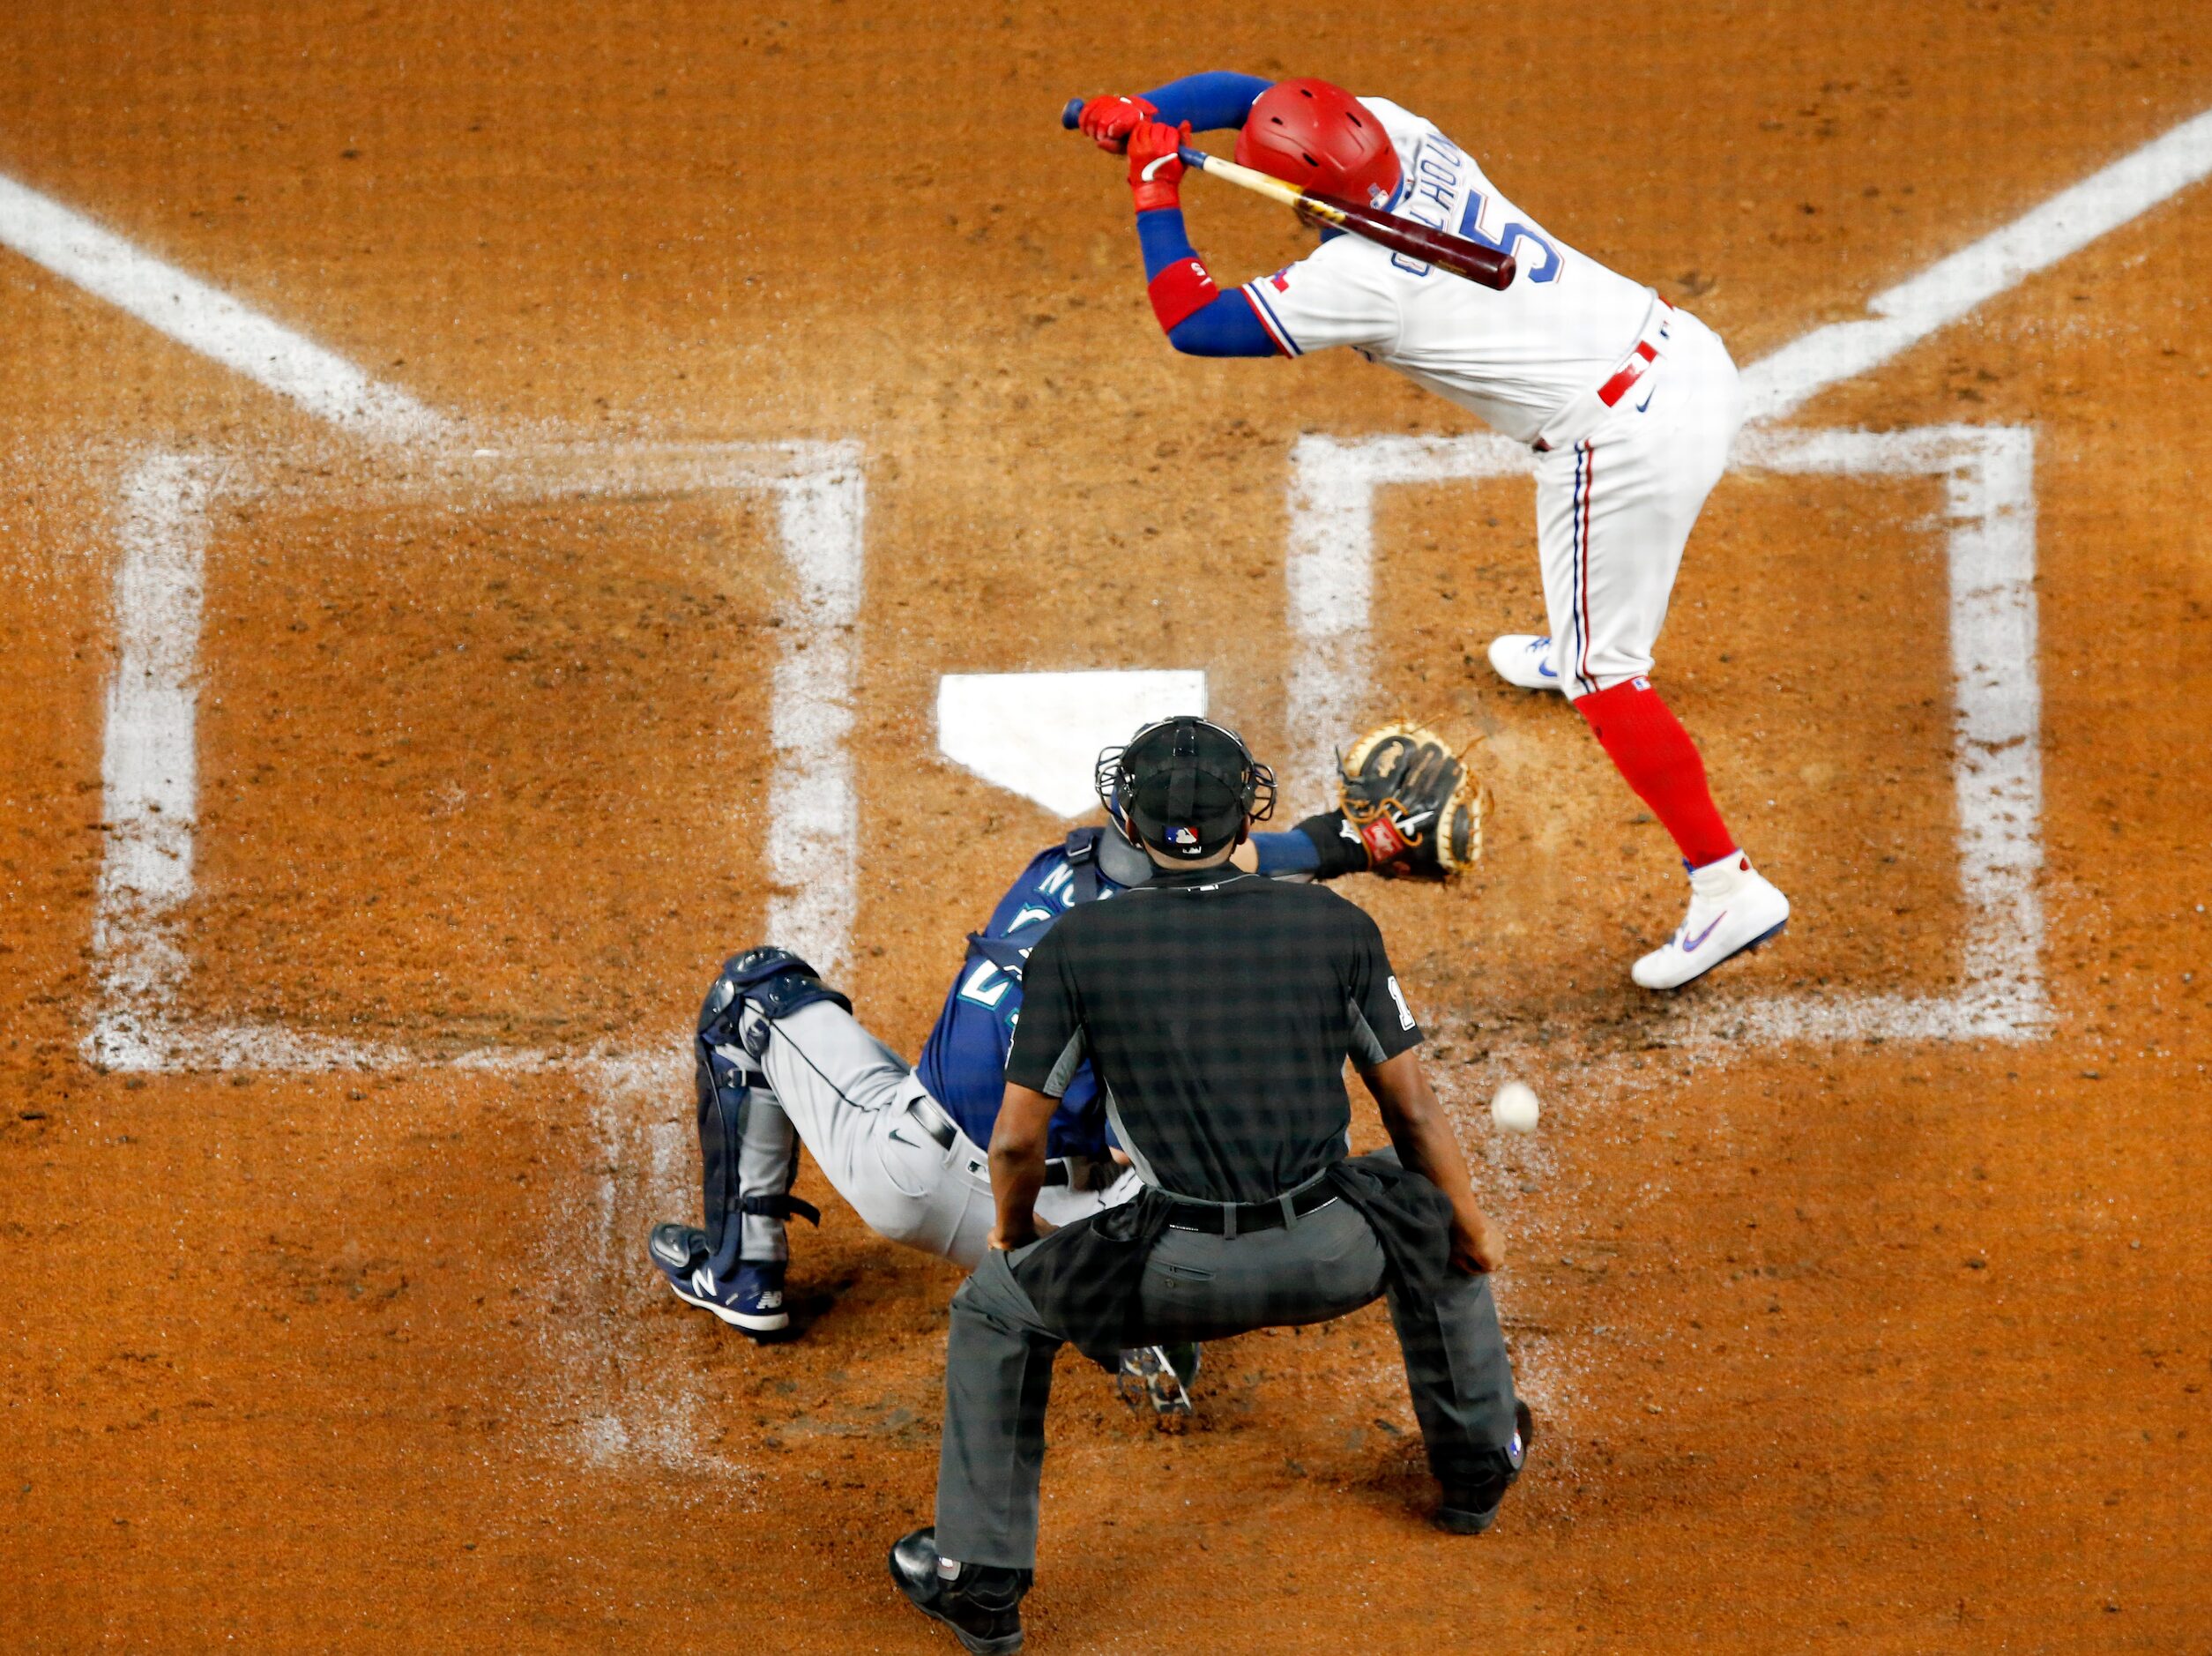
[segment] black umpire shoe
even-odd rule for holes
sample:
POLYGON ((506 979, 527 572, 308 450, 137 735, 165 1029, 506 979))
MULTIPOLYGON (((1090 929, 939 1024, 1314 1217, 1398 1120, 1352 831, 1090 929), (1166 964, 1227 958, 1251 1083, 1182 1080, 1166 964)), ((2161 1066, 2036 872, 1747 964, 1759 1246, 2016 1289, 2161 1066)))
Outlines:
POLYGON ((980 1656, 1002 1656, 1022 1650, 1024 1637, 1018 1604, 1032 1583, 1032 1571, 964 1563, 957 1577, 949 1581, 941 1576, 934 1526, 921 1527, 903 1537, 889 1552, 890 1573, 904 1594, 925 1614, 947 1624, 968 1651, 980 1656))
POLYGON ((1503 1473, 1501 1481, 1479 1491, 1447 1490, 1434 1520, 1439 1527, 1455 1534, 1482 1534, 1495 1523, 1504 1494, 1516 1478, 1534 1436, 1533 1415, 1525 1402, 1516 1399, 1515 1409, 1516 1427, 1516 1438, 1506 1452, 1511 1468, 1503 1473))

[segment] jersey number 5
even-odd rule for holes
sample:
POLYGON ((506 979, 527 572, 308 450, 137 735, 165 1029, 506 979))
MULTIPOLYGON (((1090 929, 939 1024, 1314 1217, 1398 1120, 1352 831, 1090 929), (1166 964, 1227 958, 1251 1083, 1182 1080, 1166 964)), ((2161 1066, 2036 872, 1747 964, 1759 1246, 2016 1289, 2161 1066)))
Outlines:
POLYGON ((1486 195, 1471 190, 1457 233, 1462 237, 1516 258, 1521 264, 1520 277, 1533 283, 1546 283, 1557 279, 1563 263, 1555 247, 1540 233, 1520 220, 1509 223, 1494 237, 1483 229, 1480 220, 1487 205, 1486 195), (1516 250, 1516 242, 1530 242, 1542 253, 1542 263, 1532 269, 1516 250))

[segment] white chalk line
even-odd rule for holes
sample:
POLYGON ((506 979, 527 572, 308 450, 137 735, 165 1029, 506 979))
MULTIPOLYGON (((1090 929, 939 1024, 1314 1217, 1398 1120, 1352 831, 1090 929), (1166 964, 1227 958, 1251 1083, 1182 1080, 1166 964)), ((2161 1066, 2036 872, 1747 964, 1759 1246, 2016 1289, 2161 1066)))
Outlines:
POLYGON ((589 1125, 600 1171, 587 1182, 580 1180, 585 1212, 556 1214, 547 1238, 548 1265, 555 1290, 577 1311, 545 1320, 540 1339, 552 1359, 540 1416, 562 1424, 551 1446, 595 1467, 641 1460, 668 1472, 708 1476, 716 1481, 718 1503, 733 1498, 729 1484, 758 1485, 758 1472, 749 1464, 713 1447, 713 1419, 722 1401, 695 1363, 671 1360, 658 1329, 640 1314, 656 1302, 674 1302, 644 1253, 644 1238, 653 1218, 696 1211, 698 1197, 685 1160, 672 1152, 688 1144, 689 1054, 680 1031, 652 1054, 611 1055, 566 1067, 589 1092, 589 1125), (667 1116, 678 1100, 685 1121, 671 1128, 667 1116))
MULTIPOLYGON (((423 444, 454 436, 454 422, 234 297, 141 250, 86 215, 17 181, 0 175, 0 243, 151 326, 349 432, 384 444, 423 444)), ((1868 319, 1820 327, 1752 367, 1745 376, 1749 418, 1779 418, 1824 388, 1865 373, 2029 276, 2058 263, 2212 173, 2212 110, 2193 117, 1918 275, 1873 297, 1868 319)))
POLYGON ((0 243, 123 311, 172 339, 215 361, 354 435, 384 444, 421 444, 452 436, 454 423, 396 389, 377 383, 347 361, 218 289, 143 250, 73 209, 11 179, 0 175, 0 243))
MULTIPOLYGON (((1945 481, 1949 630, 1955 711, 1953 752, 1961 886, 1967 914, 1956 991, 1939 996, 1838 992, 1741 999, 1701 994, 1674 998, 1652 1014, 1671 1041, 1710 1052, 1741 1044, 1850 1040, 2030 1040, 2046 1033, 2052 1018, 2040 962, 2044 925, 2035 880, 2042 862, 2033 431, 1955 425, 1892 432, 1756 430, 1739 440, 1735 461, 1747 468, 1801 473, 1934 476, 1945 481)), ((1311 796, 1333 772, 1332 739, 1359 720, 1375 560, 1374 497, 1382 487, 1513 476, 1533 469, 1528 450, 1500 436, 1333 438, 1308 435, 1293 446, 1290 490, 1289 623, 1296 641, 1288 721, 1294 764, 1290 785, 1311 796)))
MULTIPOLYGON (((82 1048, 88 1062, 115 1070, 370 1069, 431 1062, 490 1070, 543 1068, 552 1056, 497 1049, 439 1056, 388 1043, 303 1032, 279 1026, 194 1023, 175 1012, 191 964, 175 933, 175 917, 193 892, 197 789, 197 680, 209 516, 220 496, 235 503, 293 486, 200 457, 162 453, 144 459, 125 481, 115 596, 117 663, 109 690, 103 764, 103 813, 108 844, 96 891, 93 926, 99 996, 82 1048)), ((629 450, 547 450, 484 458, 354 490, 348 499, 443 499, 465 479, 473 490, 518 498, 724 490, 769 492, 777 502, 778 543, 795 578, 781 601, 769 724, 780 780, 769 791, 771 892, 762 929, 833 973, 845 962, 857 904, 858 824, 849 746, 864 555, 865 486, 858 445, 837 443, 644 445, 629 450)))

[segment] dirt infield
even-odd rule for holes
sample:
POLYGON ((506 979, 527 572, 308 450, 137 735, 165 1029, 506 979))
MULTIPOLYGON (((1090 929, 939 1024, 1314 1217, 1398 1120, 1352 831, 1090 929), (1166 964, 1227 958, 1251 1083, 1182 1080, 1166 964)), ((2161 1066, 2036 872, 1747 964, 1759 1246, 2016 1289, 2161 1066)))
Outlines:
MULTIPOLYGON (((1697 310, 1752 364, 2212 106, 2212 44, 2182 4, 1394 7, 1329 24, 969 8, 61 6, 23 0, 0 25, 0 173, 302 333, 444 422, 412 446, 333 425, 26 258, 0 249, 0 1615, 16 1647, 951 1649, 884 1580, 883 1549, 930 1509, 950 1269, 876 1240, 806 1171, 825 1224, 796 1238, 801 1340, 755 1348, 661 1292, 641 1241, 693 1196, 687 1019, 718 958, 812 899, 777 886, 776 663, 845 651, 856 839, 842 986, 895 1047, 919 1047, 970 927, 1061 820, 940 757, 931 710, 945 673, 1191 667, 1263 754, 1296 742, 1284 580, 1299 439, 1469 434, 1464 415, 1346 354, 1291 364, 1179 361, 1151 320, 1116 170, 1054 124, 1062 98, 1215 66, 1325 74, 1431 114, 1558 234, 1697 310), (139 670, 192 690, 193 810, 118 814, 113 686, 139 670), (781 511, 797 478, 866 502, 857 623, 795 637, 808 575, 781 511)), ((1746 465, 1719 487, 1688 555, 1657 675, 1704 747, 1724 810, 1798 905, 1788 939, 1665 1005, 1628 987, 1626 963, 1677 916, 1672 851, 1568 712, 1498 684, 1481 645, 1540 615, 1525 478, 1443 481, 1375 495, 1376 713, 1409 706, 1472 734, 1500 804, 1488 861, 1449 893, 1356 882, 1434 1031, 1434 1070, 1515 1251, 1499 1299, 1543 1442, 1492 1535, 1442 1538, 1383 1314, 1210 1346, 1190 1434, 1149 1432, 1072 1354, 1059 1369, 1032 1650, 2196 1650, 2212 1647, 2208 1018, 2212 562, 2208 183, 2178 194, 1792 414, 1792 432, 1947 430, 1919 460, 1746 465), (2040 811, 2010 817, 1971 779, 2005 758, 1955 738, 1963 571, 1997 542, 2032 554, 2013 595, 2034 621, 2040 811), (1479 1107, 1508 1073, 1545 1093, 1544 1130, 1501 1139, 1479 1107)), ((1225 279, 1296 256, 1293 224, 1194 182, 1193 235, 1225 279)))

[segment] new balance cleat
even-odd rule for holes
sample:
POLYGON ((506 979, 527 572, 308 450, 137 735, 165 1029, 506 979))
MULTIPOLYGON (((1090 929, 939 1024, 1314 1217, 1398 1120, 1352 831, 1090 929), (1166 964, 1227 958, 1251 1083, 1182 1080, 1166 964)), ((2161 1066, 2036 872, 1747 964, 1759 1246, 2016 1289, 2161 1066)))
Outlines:
POLYGON ((1447 1489, 1434 1520, 1437 1526, 1453 1533, 1472 1535, 1485 1533, 1495 1522, 1505 1493, 1518 1478, 1535 1436, 1532 1414, 1525 1401, 1516 1399, 1515 1406, 1516 1432, 1499 1458, 1500 1464, 1481 1488, 1447 1489))
POLYGON ((890 1575, 902 1593, 922 1613, 947 1625, 966 1650, 979 1656, 1009 1656, 1022 1649, 1024 1638, 1018 1608, 1033 1579, 1033 1571, 963 1563, 950 1574, 936 1548, 934 1525, 912 1531, 893 1546, 887 1559, 890 1575))
POLYGON ((676 1296, 686 1303, 708 1310, 722 1321, 757 1338, 786 1330, 790 1319, 785 1306, 785 1262, 740 1262, 734 1274, 720 1279, 701 1254, 687 1264, 673 1264, 659 1244, 660 1230, 680 1227, 659 1227, 650 1250, 676 1296))

